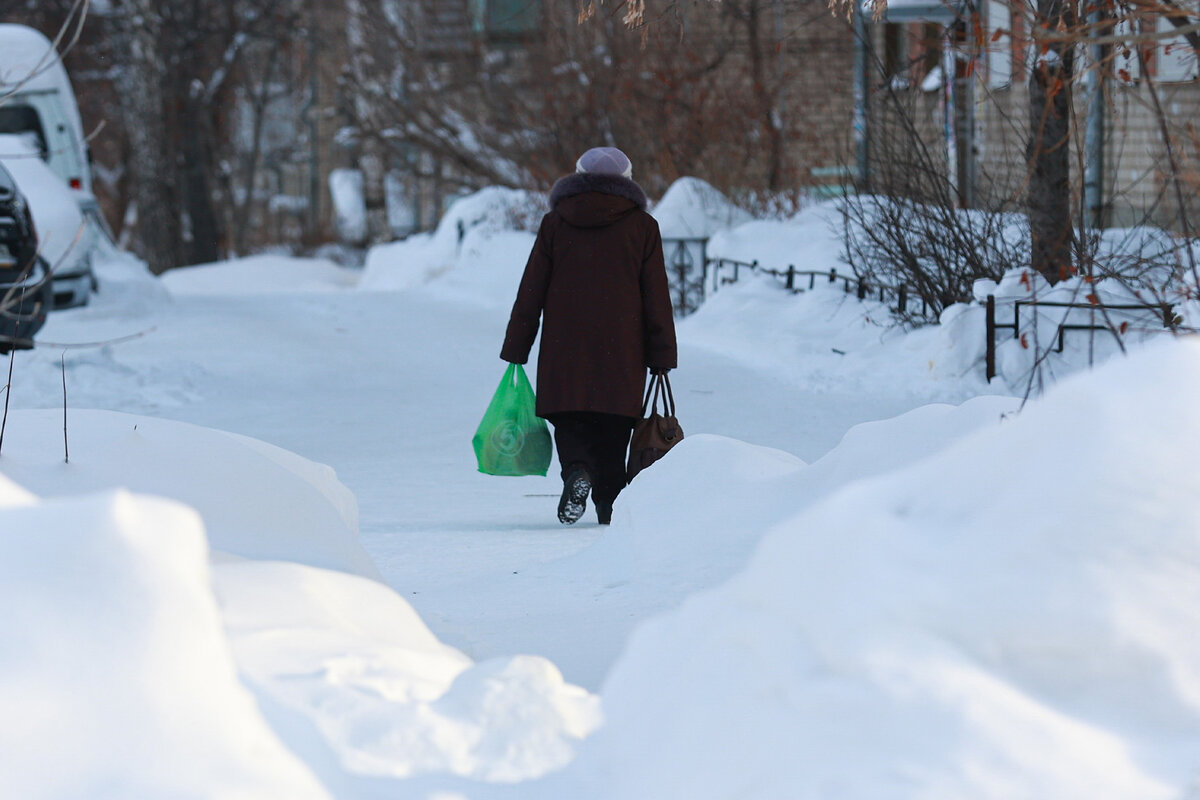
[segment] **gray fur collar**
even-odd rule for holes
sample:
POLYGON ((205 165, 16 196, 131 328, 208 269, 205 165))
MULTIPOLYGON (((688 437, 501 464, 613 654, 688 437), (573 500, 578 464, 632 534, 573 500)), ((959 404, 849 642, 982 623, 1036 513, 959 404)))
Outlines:
POLYGON ((621 197, 631 200, 644 212, 647 207, 647 198, 640 186, 632 180, 619 175, 584 173, 573 173, 559 179, 554 185, 550 194, 550 205, 552 209, 561 201, 569 197, 588 192, 597 192, 621 197))

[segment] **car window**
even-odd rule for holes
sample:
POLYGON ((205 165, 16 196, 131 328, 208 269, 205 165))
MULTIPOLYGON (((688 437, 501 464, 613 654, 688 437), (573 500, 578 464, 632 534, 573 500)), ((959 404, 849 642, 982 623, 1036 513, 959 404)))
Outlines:
POLYGON ((39 115, 33 107, 26 105, 6 105, 0 106, 0 133, 15 134, 26 134, 31 136, 38 151, 43 159, 48 158, 48 151, 45 134, 39 115))

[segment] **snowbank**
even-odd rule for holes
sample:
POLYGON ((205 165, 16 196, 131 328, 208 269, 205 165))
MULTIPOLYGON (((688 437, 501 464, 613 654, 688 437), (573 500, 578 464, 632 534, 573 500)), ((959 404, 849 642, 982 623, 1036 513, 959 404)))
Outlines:
POLYGON ((603 691, 607 722, 569 773, 576 785, 604 785, 603 796, 673 798, 911 798, 1082 799, 1179 797, 1195 779, 1200 733, 1200 543, 1200 475, 1191 465, 1200 442, 1200 343, 1169 342, 1062 382, 1016 417, 968 435, 947 449, 883 477, 853 482, 770 532, 741 575, 638 630, 603 691))
MULTIPOLYGON (((888 305, 871 298, 863 301, 844 289, 844 283, 818 278, 810 291, 806 281, 800 293, 787 292, 781 278, 755 274, 743 268, 739 281, 711 294, 697 312, 676 323, 680 342, 706 349, 756 368, 770 371, 777 378, 815 392, 851 391, 865 395, 907 395, 913 399, 908 408, 927 402, 959 403, 981 393, 1008 393, 1009 388, 1001 383, 989 388, 983 377, 984 328, 956 329, 951 337, 938 326, 906 331, 896 326, 888 305)), ((805 424, 804 409, 797 409, 792 416, 797 424, 805 424)))
POLYGON ((535 231, 544 210, 544 197, 536 193, 499 187, 489 187, 453 202, 434 232, 411 236, 403 240, 374 247, 368 252, 360 288, 378 291, 397 291, 424 284, 454 268, 469 239, 514 231, 535 231))
POLYGON ((651 209, 652 216, 658 221, 663 238, 707 238, 718 232, 749 222, 752 218, 749 213, 735 205, 717 189, 704 181, 693 177, 684 177, 675 181, 659 201, 651 209))
POLYGON ((64 463, 62 410, 15 410, 9 413, 0 468, 12 480, 42 497, 57 497, 120 487, 170 498, 198 509, 214 549, 243 558, 287 560, 375 577, 379 575, 358 541, 357 505, 354 496, 338 481, 332 469, 255 439, 187 424, 108 411, 70 409, 67 422, 70 463, 64 463))
POLYGON ((282 560, 318 562, 375 574, 356 546, 354 500, 327 468, 252 439, 187 425, 109 412, 70 411, 71 461, 65 465, 50 446, 62 434, 60 411, 13 411, 8 419, 0 477, 0 601, 17 612, 0 621, 0 702, 22 722, 0 732, 0 796, 30 798, 121 797, 259 797, 398 796, 402 781, 422 777, 467 786, 528 780, 564 766, 600 721, 599 699, 565 681, 544 657, 513 656, 477 663, 439 642, 401 596, 373 579, 282 560), (118 489, 80 495, 106 486, 131 486, 185 500, 197 508, 118 489), (217 553, 210 567, 204 524, 229 555, 217 553))
POLYGON ((804 209, 788 220, 758 220, 747 222, 729 230, 716 232, 708 244, 708 256, 713 259, 726 258, 750 263, 756 261, 765 268, 785 271, 790 264, 798 270, 825 271, 836 269, 840 272, 848 271, 843 263, 844 247, 839 230, 843 220, 836 201, 826 201, 804 209))
POLYGON ((171 270, 161 276, 162 284, 174 295, 268 294, 282 292, 318 292, 350 288, 357 284, 360 275, 359 271, 345 268, 323 259, 296 258, 279 255, 256 255, 232 261, 192 266, 171 270))
POLYGON ((430 285, 430 290, 441 296, 458 301, 508 312, 515 298, 520 281, 535 240, 534 233, 521 231, 473 232, 467 234, 454 268, 430 285))
MULTIPOLYGON (((814 341, 813 329, 824 330, 835 352, 846 355, 835 369, 843 376, 878 369, 893 373, 897 382, 906 384, 919 374, 978 393, 985 384, 986 296, 995 296, 997 323, 1012 325, 1016 303, 1151 304, 1153 309, 1100 311, 1083 308, 1021 307, 1019 332, 1000 328, 995 335, 997 379, 989 390, 1020 394, 1040 391, 1050 383, 1166 335, 1164 303, 1173 303, 1172 313, 1186 326, 1200 318, 1200 306, 1186 301, 1180 276, 1188 274, 1180 240, 1156 228, 1105 231, 1096 241, 1096 258, 1126 278, 1089 281, 1080 275, 1052 286, 1028 267, 1009 270, 999 282, 980 280, 974 285, 974 302, 952 305, 944 311, 937 326, 910 332, 902 331, 888 306, 871 298, 861 302, 844 292, 844 282, 800 276, 796 280, 797 297, 785 292, 782 278, 757 276, 749 269, 739 268, 737 284, 709 286, 704 306, 680 325, 681 334, 697 344, 766 366, 794 371, 802 359, 828 361, 827 354, 799 351, 797 341, 814 341), (1099 330, 1067 330, 1059 353, 1057 332, 1061 325, 1100 325, 1099 330), (1104 327, 1110 322, 1120 338, 1104 327)), ((807 208, 787 221, 756 220, 714 235, 707 246, 710 258, 754 262, 766 269, 852 273, 846 263, 837 200, 807 208)), ((960 212, 978 229, 991 231, 993 249, 1018 251, 1029 234, 1015 215, 986 216, 978 212, 960 212)), ((728 278, 736 274, 733 265, 716 265, 719 277, 728 278)))
POLYGON ((598 698, 565 683, 555 666, 543 658, 523 655, 477 663, 438 641, 403 598, 376 582, 293 564, 222 564, 215 569, 216 584, 239 667, 273 709, 285 736, 308 763, 322 764, 324 752, 333 752, 335 763, 321 770, 331 785, 352 775, 404 779, 427 774, 452 775, 484 782, 515 782, 538 777, 571 761, 578 743, 600 723, 598 698))
MULTIPOLYGON (((950 373, 983 375, 987 343, 986 300, 989 295, 996 299, 995 322, 1009 327, 996 329, 995 338, 997 385, 1017 394, 1037 393, 1058 379, 1102 363, 1116 355, 1170 335, 1164 322, 1169 310, 1158 302, 1175 303, 1170 313, 1187 323, 1195 312, 1168 291, 1111 279, 1090 281, 1082 276, 1066 279, 1052 286, 1038 273, 1024 268, 1007 271, 999 283, 982 279, 974 284, 974 303, 952 305, 943 312, 937 334, 939 356, 950 373), (1058 307, 1055 303, 1082 305, 1152 305, 1144 309, 1111 309, 1058 307), (1061 326, 1097 326, 1095 330, 1066 329, 1060 343, 1058 332, 1061 326), (1044 304, 1035 308, 1028 304, 1034 301, 1044 304)), ((1157 273, 1169 272, 1178 275, 1175 269, 1160 268, 1157 273)), ((1120 259, 1114 255, 1113 267, 1120 268, 1120 259)))
POLYGON ((146 797, 258 797, 329 798, 315 777, 273 734, 239 680, 210 587, 206 546, 199 516, 177 503, 117 491, 60 500, 0 507, 0 601, 9 612, 0 616, 0 701, 11 722, 0 729, 0 796, 19 798, 146 797))
POLYGON ((92 321, 105 318, 127 324, 132 319, 154 313, 170 302, 170 296, 159 279, 151 273, 146 263, 132 254, 117 249, 104 239, 99 239, 97 248, 93 250, 93 270, 100 288, 91 298, 88 309, 73 309, 75 316, 85 315, 92 321))

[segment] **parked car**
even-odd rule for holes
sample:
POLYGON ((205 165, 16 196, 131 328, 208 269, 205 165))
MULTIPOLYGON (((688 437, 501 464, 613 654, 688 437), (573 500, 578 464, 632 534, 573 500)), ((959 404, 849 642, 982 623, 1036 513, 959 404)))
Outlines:
POLYGON ((36 29, 16 24, 0 24, 0 95, 4 100, 0 107, 0 133, 29 134, 36 140, 40 156, 83 203, 94 202, 88 145, 75 98, 66 70, 51 42, 36 29))
MULTIPOLYGON (((90 229, 86 243, 88 252, 100 236, 112 240, 112 234, 99 208, 93 192, 90 151, 69 76, 53 44, 37 29, 15 24, 0 24, 0 135, 10 134, 20 136, 32 146, 37 155, 66 188, 90 229)), ((54 272, 59 309, 86 303, 96 283, 89 263, 74 258, 70 264, 58 264, 54 272)), ((29 197, 35 203, 35 221, 38 214, 36 199, 29 197)))
POLYGON ((88 225, 72 193, 46 163, 37 157, 37 144, 29 134, 0 134, 0 165, 4 166, 26 200, 39 236, 40 254, 50 269, 53 294, 53 309, 69 308, 86 304, 97 285, 91 262, 95 231, 88 225))
POLYGON ((33 347, 33 337, 43 326, 52 302, 51 289, 45 262, 39 255, 37 236, 30 208, 12 175, 0 164, 0 353, 7 353, 14 349, 29 349, 33 347))

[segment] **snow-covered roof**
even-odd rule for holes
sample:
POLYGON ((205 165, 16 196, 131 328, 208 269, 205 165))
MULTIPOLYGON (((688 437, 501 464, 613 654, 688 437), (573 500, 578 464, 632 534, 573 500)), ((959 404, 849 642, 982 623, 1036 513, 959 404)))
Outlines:
POLYGON ((49 39, 40 32, 27 26, 15 24, 0 24, 0 98, 13 91, 65 91, 73 96, 67 74, 59 56, 49 39))

